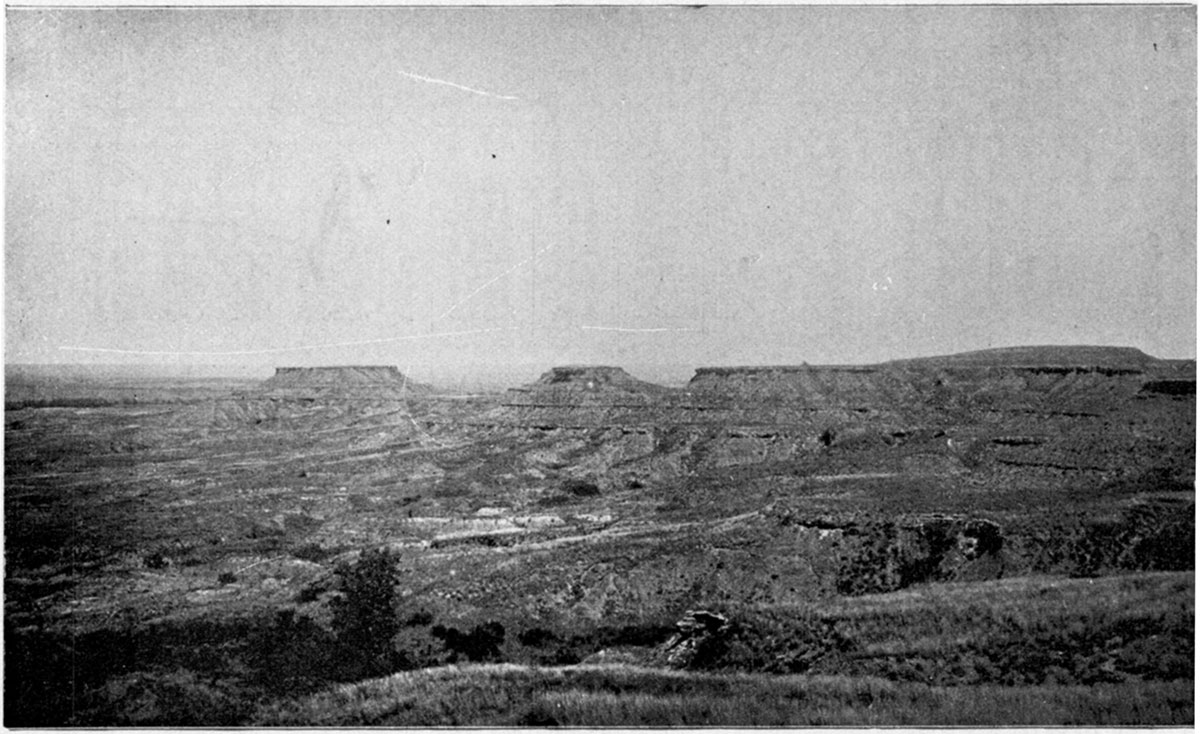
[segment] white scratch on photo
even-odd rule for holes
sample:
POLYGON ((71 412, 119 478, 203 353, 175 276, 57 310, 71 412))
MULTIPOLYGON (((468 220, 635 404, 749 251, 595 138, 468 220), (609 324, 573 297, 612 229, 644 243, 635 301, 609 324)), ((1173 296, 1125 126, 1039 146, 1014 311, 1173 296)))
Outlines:
POLYGON ((401 75, 412 79, 429 83, 444 85, 464 91, 493 98, 505 100, 519 100, 517 96, 501 95, 486 91, 477 89, 445 80, 438 79, 404 71, 397 71, 401 75))
POLYGON ((529 257, 525 258, 481 285, 465 297, 457 302, 439 316, 439 319, 443 319, 450 315, 455 310, 470 300, 476 295, 499 280, 526 264, 541 254, 552 248, 553 243, 542 248, 529 257))
POLYGON ((581 325, 580 328, 584 330, 610 331, 623 332, 646 333, 669 332, 694 332, 699 330, 692 328, 670 328, 666 327, 658 328, 633 328, 606 326, 581 325))

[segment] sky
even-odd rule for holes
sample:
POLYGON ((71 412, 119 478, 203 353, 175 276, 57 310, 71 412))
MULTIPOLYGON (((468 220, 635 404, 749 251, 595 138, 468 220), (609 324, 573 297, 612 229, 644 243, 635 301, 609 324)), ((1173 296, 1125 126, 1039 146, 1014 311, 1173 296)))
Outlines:
POLYGON ((1158 357, 1196 357, 1196 10, 1169 6, 706 7, 7 9, 5 252, 5 362, 274 365, 393 364, 423 375, 526 365, 581 363, 659 365, 862 363, 1028 344, 1132 345, 1158 357))

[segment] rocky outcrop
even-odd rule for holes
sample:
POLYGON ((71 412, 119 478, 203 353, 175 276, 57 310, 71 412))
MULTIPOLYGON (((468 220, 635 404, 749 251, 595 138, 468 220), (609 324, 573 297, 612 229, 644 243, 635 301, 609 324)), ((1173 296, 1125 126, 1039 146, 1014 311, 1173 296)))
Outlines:
POLYGON ((702 610, 688 610, 676 624, 677 632, 663 645, 660 655, 662 662, 669 666, 677 668, 689 668, 694 662, 699 652, 707 645, 711 645, 720 640, 731 630, 731 624, 727 617, 718 613, 702 610))

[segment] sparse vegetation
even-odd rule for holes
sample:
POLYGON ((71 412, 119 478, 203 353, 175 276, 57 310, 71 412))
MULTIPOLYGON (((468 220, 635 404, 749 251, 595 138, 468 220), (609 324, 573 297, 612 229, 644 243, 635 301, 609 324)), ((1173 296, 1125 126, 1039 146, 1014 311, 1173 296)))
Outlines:
MULTIPOLYGON (((12 726, 452 725, 821 725, 1181 724, 1192 721, 1194 397, 1185 391, 1140 393, 1140 376, 1037 372, 1037 390, 969 398, 954 384, 928 388, 937 400, 902 421, 896 415, 817 408, 789 414, 792 398, 762 374, 725 370, 685 395, 625 380, 583 391, 568 378, 552 383, 568 403, 586 392, 588 404, 497 405, 496 397, 457 402, 406 393, 403 400, 356 391, 353 399, 295 394, 170 403, 146 413, 125 406, 30 408, 6 419, 6 665, 5 723, 12 726), (1097 379, 1129 380, 1132 392, 1110 409, 1055 413, 1055 400, 1084 400, 1097 379), (1070 396, 1036 392, 1064 378, 1070 396), (619 407, 604 407, 608 389, 621 390, 619 407), (677 627, 708 615, 722 624, 677 627), (691 422, 666 421, 675 409, 691 422)), ((825 388, 806 367, 790 374, 815 395, 825 388)))

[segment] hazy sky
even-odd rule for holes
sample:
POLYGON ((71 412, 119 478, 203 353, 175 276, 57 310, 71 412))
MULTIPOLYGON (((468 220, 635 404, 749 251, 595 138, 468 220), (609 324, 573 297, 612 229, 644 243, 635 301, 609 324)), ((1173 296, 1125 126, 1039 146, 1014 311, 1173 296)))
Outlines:
POLYGON ((1020 344, 1132 345, 1160 357, 1196 356, 1196 20, 1194 7, 711 7, 609 8, 7 10, 6 356, 8 362, 382 363, 463 370, 474 364, 653 363, 713 364, 866 362, 1020 344))

